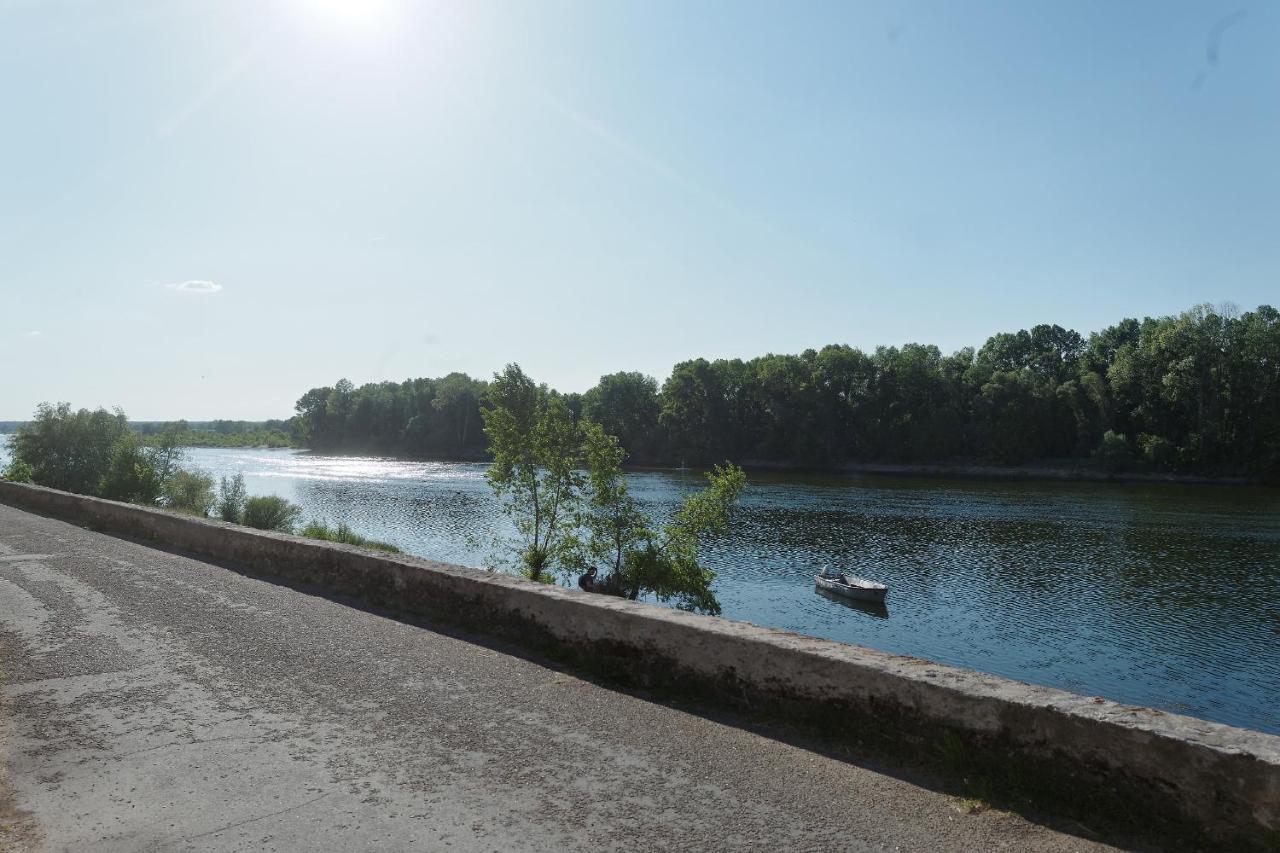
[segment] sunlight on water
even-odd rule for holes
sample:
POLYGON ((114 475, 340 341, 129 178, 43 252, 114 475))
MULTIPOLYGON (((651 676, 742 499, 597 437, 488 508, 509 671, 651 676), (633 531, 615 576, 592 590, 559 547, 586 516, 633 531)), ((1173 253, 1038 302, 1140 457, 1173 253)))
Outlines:
MULTIPOLYGON (((977 669, 1012 678, 1280 733, 1280 492, 1265 489, 1060 483, 1023 483, 754 475, 732 529, 705 549, 725 616, 977 669), (886 609, 861 608, 815 593, 811 575, 830 562, 890 586, 886 609)), ((362 534, 393 542, 411 554, 468 565, 483 565, 495 556, 494 534, 509 530, 477 464, 318 456, 288 450, 191 449, 188 461, 218 476, 242 472, 251 494, 279 494, 302 505, 306 520, 344 521, 362 534)), ((665 514, 700 481, 687 472, 642 472, 629 475, 633 491, 652 513, 665 514)))

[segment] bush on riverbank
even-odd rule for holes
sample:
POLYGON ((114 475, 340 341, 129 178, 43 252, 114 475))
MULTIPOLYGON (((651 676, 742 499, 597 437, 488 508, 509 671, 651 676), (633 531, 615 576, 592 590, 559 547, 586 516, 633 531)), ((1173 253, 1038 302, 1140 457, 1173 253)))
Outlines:
POLYGON ((216 516, 224 521, 238 524, 242 521, 247 494, 244 478, 240 472, 229 478, 225 476, 220 479, 218 496, 216 501, 215 512, 216 516))
POLYGON ((31 422, 20 427, 9 441, 13 457, 5 473, 6 479, 28 482, 65 491, 147 506, 161 506, 204 516, 212 502, 212 479, 203 473, 182 467, 185 457, 173 432, 162 433, 149 442, 131 430, 123 410, 72 410, 69 403, 41 404, 31 422))
POLYGON ((180 469, 170 477, 163 490, 164 505, 169 509, 201 517, 207 517, 215 502, 214 481, 212 476, 201 471, 180 469))
POLYGON ((302 508, 284 498, 274 495, 249 497, 244 504, 242 523, 246 526, 264 530, 292 533, 302 513, 302 508))
POLYGON ((355 532, 343 522, 332 528, 320 521, 312 521, 299 531, 299 535, 309 538, 345 544, 393 553, 401 553, 401 549, 393 544, 365 537, 355 532))
POLYGON ((20 460, 13 460, 0 475, 0 478, 11 482, 24 483, 28 483, 32 482, 32 473, 30 467, 20 460))

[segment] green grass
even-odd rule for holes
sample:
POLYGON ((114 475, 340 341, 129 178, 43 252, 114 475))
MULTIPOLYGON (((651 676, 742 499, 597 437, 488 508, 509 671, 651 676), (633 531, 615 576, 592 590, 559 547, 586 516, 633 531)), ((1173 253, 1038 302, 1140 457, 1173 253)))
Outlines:
POLYGON ((392 553, 401 553, 401 549, 393 544, 367 538, 355 532, 344 523, 340 523, 335 527, 330 527, 321 521, 312 521, 298 532, 301 536, 326 541, 337 542, 392 553))

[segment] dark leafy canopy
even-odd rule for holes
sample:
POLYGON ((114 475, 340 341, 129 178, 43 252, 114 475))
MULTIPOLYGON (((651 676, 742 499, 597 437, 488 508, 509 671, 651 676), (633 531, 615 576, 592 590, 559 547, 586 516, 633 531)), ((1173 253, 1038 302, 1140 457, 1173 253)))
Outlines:
POLYGON ((582 396, 581 414, 583 418, 599 424, 607 434, 616 436, 633 461, 655 461, 661 459, 662 451, 658 429, 660 407, 657 380, 637 372, 621 372, 601 377, 597 385, 582 396))
MULTIPOLYGON (((727 458, 750 462, 832 466, 851 461, 932 462, 967 458, 1014 465, 1036 460, 1094 460, 1114 468, 1121 440, 1133 456, 1125 465, 1144 469, 1280 477, 1280 315, 1268 305, 1244 314, 1202 306, 1174 317, 1127 319, 1087 337, 1053 324, 993 336, 982 347, 944 355, 937 347, 914 343, 867 352, 838 344, 793 355, 768 355, 746 361, 696 359, 678 364, 663 384, 637 373, 611 374, 579 398, 561 396, 569 412, 599 423, 642 463, 706 465, 727 458)), ((306 443, 315 448, 467 457, 484 453, 479 410, 485 384, 457 374, 441 379, 313 389, 299 401, 297 423, 306 443)))
POLYGON ((402 383, 388 382, 368 384, 357 388, 345 379, 333 386, 311 389, 297 402, 294 432, 303 444, 317 450, 403 454, 423 456, 443 455, 457 457, 479 456, 484 453, 485 443, 479 408, 487 383, 473 380, 460 372, 437 379, 412 379, 402 383))

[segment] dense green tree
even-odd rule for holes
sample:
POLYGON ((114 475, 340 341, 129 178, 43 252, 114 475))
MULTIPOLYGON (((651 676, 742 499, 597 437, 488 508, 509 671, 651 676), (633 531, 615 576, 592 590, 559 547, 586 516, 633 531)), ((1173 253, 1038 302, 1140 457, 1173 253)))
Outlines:
POLYGON ((517 549, 526 575, 540 581, 563 564, 574 545, 573 528, 584 485, 581 430, 563 399, 527 377, 514 363, 495 376, 488 390, 488 406, 483 412, 484 428, 493 460, 486 473, 487 480, 517 531, 517 549))
POLYGON ((42 485, 132 503, 163 506, 204 515, 213 501, 212 478, 181 468, 184 458, 182 442, 189 429, 185 422, 170 423, 165 429, 145 434, 132 429, 120 409, 111 415, 104 410, 72 410, 68 403, 56 405, 41 404, 32 422, 20 428, 10 444, 14 455, 10 471, 42 485))
POLYGON ((618 438, 634 461, 654 461, 659 459, 662 451, 658 424, 660 405, 656 379, 637 372, 620 372, 601 377, 597 385, 582 395, 582 417, 600 424, 607 433, 618 438))
POLYGON ((369 452, 423 456, 467 457, 481 454, 484 449, 484 436, 481 428, 480 403, 486 385, 457 372, 440 379, 412 379, 402 383, 388 382, 366 384, 357 388, 347 380, 341 380, 332 387, 312 388, 297 401, 292 430, 302 444, 317 450, 344 452, 369 452))
POLYGON ((96 491, 97 495, 111 500, 148 505, 159 503, 167 477, 175 468, 170 452, 166 452, 163 457, 153 448, 147 446, 140 437, 132 433, 126 433, 115 444, 108 466, 96 491))
POLYGON ((108 412, 104 409, 73 411, 68 403, 53 405, 41 403, 31 422, 17 430, 11 440, 13 459, 20 460, 30 468, 32 481, 41 485, 82 494, 97 495, 116 455, 117 446, 128 434, 128 423, 123 411, 108 412))
POLYGON ((663 386, 661 397, 660 423, 670 437, 669 449, 673 460, 685 464, 690 461, 697 463, 707 459, 718 458, 731 441, 733 430, 730 424, 725 390, 721 385, 718 373, 707 360, 701 358, 677 364, 663 386))

